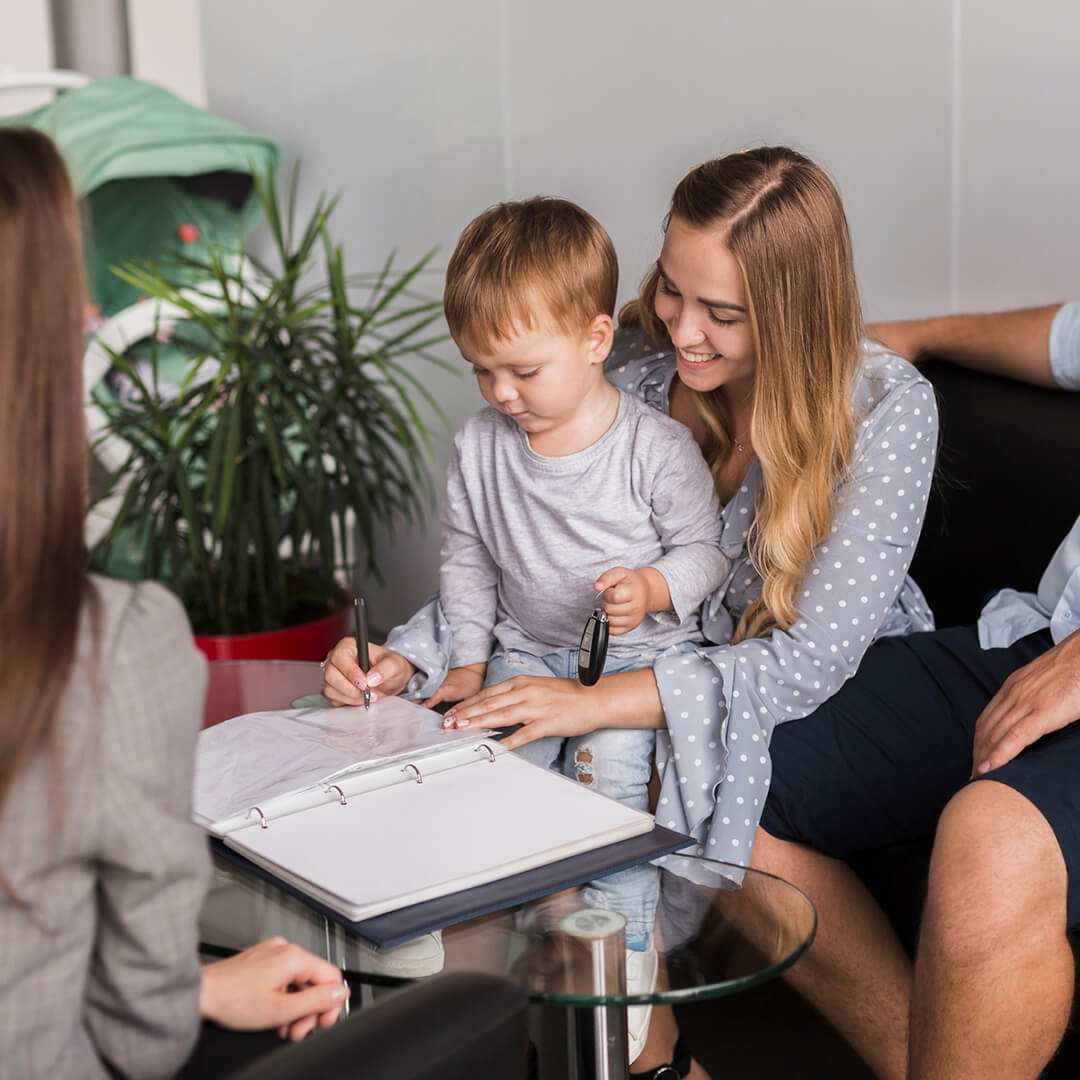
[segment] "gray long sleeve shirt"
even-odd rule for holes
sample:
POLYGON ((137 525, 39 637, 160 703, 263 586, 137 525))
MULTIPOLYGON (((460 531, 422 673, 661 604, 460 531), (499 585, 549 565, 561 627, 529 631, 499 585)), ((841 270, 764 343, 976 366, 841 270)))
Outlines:
POLYGON ((611 639, 610 655, 654 657, 669 646, 701 636, 699 606, 728 576, 732 563, 720 550, 721 519, 711 474, 688 429, 629 394, 620 391, 620 407, 612 426, 589 448, 563 457, 546 457, 531 449, 526 434, 507 416, 490 407, 469 418, 455 437, 442 516, 441 594, 444 611, 453 633, 452 667, 487 661, 497 645, 540 654, 577 646, 586 621, 596 602, 593 582, 610 567, 654 567, 666 578, 673 611, 647 615, 635 630, 611 639))

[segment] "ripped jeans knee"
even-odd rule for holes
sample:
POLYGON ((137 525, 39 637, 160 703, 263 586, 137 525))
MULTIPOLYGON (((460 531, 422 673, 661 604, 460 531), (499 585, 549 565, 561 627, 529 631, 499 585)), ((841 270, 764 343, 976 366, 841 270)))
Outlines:
POLYGON ((593 788, 597 791, 639 809, 647 809, 648 803, 647 786, 651 774, 655 737, 653 731, 641 729, 608 729, 604 728, 568 739, 564 755, 563 771, 565 775, 593 788))
POLYGON ((592 751, 586 745, 581 745, 575 751, 573 757, 573 765, 575 777, 579 782, 591 786, 595 780, 593 768, 594 759, 592 751))

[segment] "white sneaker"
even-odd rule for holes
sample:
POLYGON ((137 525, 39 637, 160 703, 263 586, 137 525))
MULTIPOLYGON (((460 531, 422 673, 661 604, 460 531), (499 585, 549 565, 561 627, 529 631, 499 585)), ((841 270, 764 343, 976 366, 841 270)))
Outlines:
MULTIPOLYGON (((658 959, 655 947, 651 939, 646 950, 626 950, 626 977, 628 994, 644 994, 654 992, 658 977, 658 959)), ((651 1018, 652 1005, 632 1005, 627 1007, 628 1059, 631 1064, 639 1056, 646 1042, 651 1018)))
POLYGON ((335 932, 333 944, 328 946, 326 920, 300 901, 248 876, 247 889, 253 909, 246 927, 255 929, 257 940, 276 934, 353 971, 403 978, 413 978, 437 973, 443 970, 445 958, 440 931, 435 931, 389 948, 380 948, 347 931, 341 939, 335 932))
POLYGON ((441 972, 444 966, 445 958, 440 931, 434 931, 389 948, 379 948, 352 934, 348 934, 345 945, 346 968, 364 973, 404 978, 414 978, 441 972))

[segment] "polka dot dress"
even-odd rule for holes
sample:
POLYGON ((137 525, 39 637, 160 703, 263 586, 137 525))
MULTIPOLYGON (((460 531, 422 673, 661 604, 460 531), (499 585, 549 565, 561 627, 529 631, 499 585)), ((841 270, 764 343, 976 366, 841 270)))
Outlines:
MULTIPOLYGON (((853 400, 857 438, 851 466, 837 493, 835 517, 828 537, 818 548, 796 597, 797 619, 789 629, 731 646, 733 628, 745 607, 760 595, 761 583, 745 548, 761 471, 755 459, 742 486, 723 510, 722 547, 734 565, 727 581, 703 606, 703 630, 710 645, 655 661, 654 668, 668 727, 657 738, 656 760, 662 783, 656 814, 658 823, 694 836, 698 854, 746 865, 772 774, 768 744, 774 725, 807 716, 854 674, 865 651, 877 637, 933 629, 933 619, 922 593, 906 574, 922 524, 934 466, 937 441, 937 409, 931 386, 910 364, 875 344, 866 343, 853 400)), ((620 331, 605 367, 610 381, 667 413, 675 356, 648 343, 638 331, 620 331)), ((422 669, 408 689, 413 697, 430 694, 445 677, 449 630, 435 600, 392 633, 388 643, 422 669)))

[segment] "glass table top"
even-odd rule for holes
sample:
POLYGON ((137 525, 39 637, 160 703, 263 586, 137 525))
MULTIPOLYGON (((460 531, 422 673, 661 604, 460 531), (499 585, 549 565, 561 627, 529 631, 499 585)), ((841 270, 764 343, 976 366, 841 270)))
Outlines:
POLYGON ((219 956, 278 933, 342 966, 352 985, 387 986, 449 970, 485 971, 505 975, 527 988, 533 1003, 585 1007, 661 1003, 678 1004, 737 993, 774 978, 797 960, 812 941, 817 924, 813 906, 803 893, 780 878, 725 863, 678 855, 667 857, 660 871, 660 900, 652 941, 659 961, 655 989, 627 987, 621 917, 585 907, 580 890, 569 890, 454 926, 392 948, 378 949, 276 887, 231 868, 220 867, 200 924, 204 951, 219 956))

